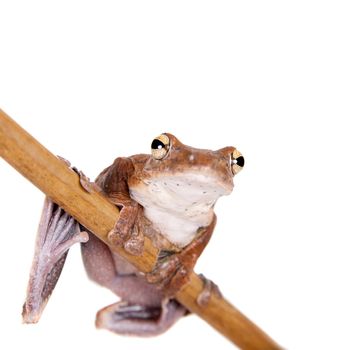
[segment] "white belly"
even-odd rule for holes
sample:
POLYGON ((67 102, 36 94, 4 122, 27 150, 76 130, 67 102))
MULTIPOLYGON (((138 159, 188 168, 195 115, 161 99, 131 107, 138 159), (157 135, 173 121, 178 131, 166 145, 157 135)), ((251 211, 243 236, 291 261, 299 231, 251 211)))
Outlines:
POLYGON ((181 248, 185 246, 190 243, 193 239, 197 232, 198 228, 208 226, 213 218, 213 211, 209 209, 206 213, 199 216, 190 217, 183 215, 183 216, 169 212, 164 211, 154 208, 145 208, 144 212, 146 217, 152 222, 156 229, 160 231, 169 241, 181 248))

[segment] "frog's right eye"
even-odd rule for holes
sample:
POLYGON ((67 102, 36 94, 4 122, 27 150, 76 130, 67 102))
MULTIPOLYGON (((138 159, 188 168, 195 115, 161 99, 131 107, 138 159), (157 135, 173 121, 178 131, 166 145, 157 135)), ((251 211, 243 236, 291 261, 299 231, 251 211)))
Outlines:
POLYGON ((231 170, 233 175, 235 175, 243 169, 244 165, 245 162, 243 157, 239 151, 235 149, 231 155, 231 162, 230 160, 231 166, 231 170))
POLYGON ((169 137, 165 134, 163 134, 154 139, 151 145, 151 149, 152 155, 155 159, 160 160, 164 158, 168 152, 170 144, 170 142, 169 137))

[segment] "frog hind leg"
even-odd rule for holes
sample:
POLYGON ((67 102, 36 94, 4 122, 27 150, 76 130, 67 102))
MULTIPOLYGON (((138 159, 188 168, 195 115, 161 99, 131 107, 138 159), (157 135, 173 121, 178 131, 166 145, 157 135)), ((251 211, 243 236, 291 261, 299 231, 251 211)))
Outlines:
POLYGON ((173 300, 164 299, 163 293, 154 286, 146 282, 144 278, 138 274, 136 269, 120 256, 111 252, 107 245, 91 234, 89 241, 81 245, 82 255, 85 268, 88 275, 93 281, 109 289, 121 298, 121 301, 104 308, 97 313, 96 322, 96 327, 106 329, 119 334, 141 336, 151 336, 160 334, 164 332, 182 316, 186 314, 187 310, 182 306, 173 300))
POLYGON ((65 262, 69 248, 76 243, 81 242, 86 242, 89 238, 87 232, 82 232, 77 222, 61 208, 46 196, 43 209, 36 238, 35 251, 28 284, 26 299, 23 308, 22 314, 24 323, 34 323, 38 322, 51 294, 53 291, 59 278, 65 262))
POLYGON ((155 307, 132 304, 125 301, 121 301, 106 307, 97 313, 96 324, 97 328, 103 328, 121 335, 128 335, 146 337, 159 335, 167 330, 180 318, 185 315, 186 309, 174 300, 164 300, 161 306, 155 307))

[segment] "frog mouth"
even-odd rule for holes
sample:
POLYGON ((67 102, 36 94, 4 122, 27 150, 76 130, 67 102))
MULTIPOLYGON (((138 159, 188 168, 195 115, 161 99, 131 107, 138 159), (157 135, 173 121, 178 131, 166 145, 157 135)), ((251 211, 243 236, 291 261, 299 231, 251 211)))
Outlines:
POLYGON ((233 186, 232 177, 229 177, 229 179, 225 180, 217 176, 211 174, 211 172, 206 171, 204 172, 189 172, 185 174, 180 174, 178 175, 174 174, 170 179, 175 185, 178 189, 182 186, 186 191, 186 189, 190 190, 192 188, 200 194, 204 195, 208 195, 219 196, 229 194, 232 190, 233 186))
POLYGON ((169 196, 177 199, 175 200, 185 201, 189 198, 200 201, 206 200, 214 202, 221 196, 230 194, 233 188, 232 176, 224 180, 218 176, 214 176, 212 171, 206 171, 196 172, 190 171, 192 172, 180 172, 165 176, 159 176, 144 180, 145 185, 155 194, 163 194, 162 197, 166 197, 169 196))

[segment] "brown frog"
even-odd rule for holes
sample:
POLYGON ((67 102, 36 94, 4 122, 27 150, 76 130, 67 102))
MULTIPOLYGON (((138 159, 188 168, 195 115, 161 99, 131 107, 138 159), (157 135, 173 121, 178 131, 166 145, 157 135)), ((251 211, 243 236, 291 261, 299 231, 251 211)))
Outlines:
MULTIPOLYGON (((36 247, 26 299, 23 310, 24 322, 37 322, 46 303, 60 275, 69 247, 76 242, 81 242, 82 256, 86 270, 90 278, 101 285, 110 289, 121 298, 120 302, 106 307, 98 312, 96 322, 97 327, 108 329, 117 333, 144 336, 157 335, 168 329, 178 319, 188 311, 173 298, 176 292, 188 281, 188 277, 200 255, 211 237, 216 221, 213 209, 218 197, 231 193, 233 186, 233 177, 244 167, 244 157, 233 147, 228 147, 215 151, 192 148, 183 144, 174 136, 167 132, 154 139, 151 145, 151 155, 140 154, 125 158, 118 158, 96 178, 95 184, 112 202, 120 208, 120 216, 115 226, 108 236, 111 245, 123 246, 129 253, 137 255, 142 253, 144 236, 148 236, 159 250, 158 260, 152 272, 145 275, 139 272, 118 254, 112 252, 107 245, 83 228, 57 205, 46 199, 38 233, 36 247)), ((199 302, 204 308, 208 297, 208 290, 204 290, 199 302)), ((81 177, 82 185, 89 190, 91 186, 85 177, 81 177)), ((211 283, 204 283, 209 289, 211 283)))

